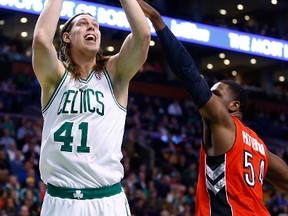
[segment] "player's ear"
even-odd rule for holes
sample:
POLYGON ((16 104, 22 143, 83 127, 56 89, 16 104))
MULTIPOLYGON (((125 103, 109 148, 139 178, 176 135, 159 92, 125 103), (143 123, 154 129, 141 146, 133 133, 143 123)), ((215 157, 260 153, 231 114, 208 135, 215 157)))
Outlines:
POLYGON ((240 102, 238 101, 231 101, 229 104, 229 110, 230 112, 234 112, 240 109, 240 102))
POLYGON ((68 32, 64 32, 62 36, 63 41, 66 43, 70 43, 70 36, 68 32))

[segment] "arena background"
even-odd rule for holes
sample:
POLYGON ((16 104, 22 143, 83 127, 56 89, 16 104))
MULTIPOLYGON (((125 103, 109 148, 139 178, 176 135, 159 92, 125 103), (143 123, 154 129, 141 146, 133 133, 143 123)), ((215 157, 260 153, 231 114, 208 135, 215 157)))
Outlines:
MULTIPOLYGON (((151 45, 147 62, 131 82, 125 134, 123 144, 123 162, 125 169, 125 177, 122 182, 127 194, 133 215, 141 216, 172 215, 183 216, 194 215, 195 199, 195 188, 197 184, 198 153, 201 142, 201 119, 192 101, 171 72, 158 43, 157 38, 153 36, 154 45, 151 45)), ((0 147, 0 203, 1 215, 24 215, 27 210, 30 215, 39 215, 45 187, 39 178, 38 164, 42 121, 40 105, 40 87, 32 71, 31 60, 31 40, 37 15, 3 8, 10 1, 0 0, 0 147)), ((249 111, 244 119, 247 125, 256 130, 266 143, 269 149, 288 162, 288 149, 287 145, 288 135, 287 119, 288 111, 287 103, 288 97, 288 60, 282 60, 239 52, 188 42, 183 42, 193 57, 201 73, 210 85, 223 78, 236 80, 246 87, 249 97, 249 111)), ((288 12, 288 2, 261 0, 247 1, 232 0, 228 1, 210 0, 154 0, 149 2, 165 16, 251 34, 288 42, 288 12)), ((264 188, 264 202, 272 215, 283 216, 288 214, 288 195, 277 190, 265 181, 264 188)), ((128 32, 101 26, 102 36, 102 50, 109 55, 116 52, 128 32)), ((92 1, 101 4, 119 7, 119 1, 92 1)), ((12 0, 9 4, 15 4, 22 1, 12 0)), ((59 26, 65 22, 64 18, 59 22, 59 26)))

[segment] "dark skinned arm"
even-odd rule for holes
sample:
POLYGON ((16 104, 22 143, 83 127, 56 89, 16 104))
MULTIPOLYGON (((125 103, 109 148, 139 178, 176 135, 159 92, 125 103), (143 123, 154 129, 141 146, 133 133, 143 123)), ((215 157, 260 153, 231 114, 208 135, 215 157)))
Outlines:
POLYGON ((276 187, 285 192, 288 193, 288 165, 280 158, 274 154, 270 152, 269 151, 268 162, 268 169, 266 175, 266 180, 267 180, 276 187))

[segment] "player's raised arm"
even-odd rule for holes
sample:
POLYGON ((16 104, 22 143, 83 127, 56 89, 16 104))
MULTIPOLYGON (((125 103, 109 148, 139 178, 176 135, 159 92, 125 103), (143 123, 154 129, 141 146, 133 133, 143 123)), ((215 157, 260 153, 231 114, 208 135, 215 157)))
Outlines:
POLYGON ((37 21, 34 31, 32 49, 33 47, 33 53, 32 62, 34 71, 41 85, 43 91, 42 95, 42 99, 46 100, 46 93, 51 91, 47 89, 51 84, 56 83, 64 72, 64 67, 60 61, 58 60, 57 53, 53 44, 53 41, 59 19, 62 6, 63 0, 48 0, 37 21))
POLYGON ((144 14, 136 0, 120 0, 122 6, 126 14, 129 23, 131 28, 131 32, 124 41, 117 57, 116 63, 117 67, 115 73, 117 81, 121 80, 124 84, 131 79, 147 59, 148 52, 150 43, 150 27, 148 23, 147 19, 144 14))

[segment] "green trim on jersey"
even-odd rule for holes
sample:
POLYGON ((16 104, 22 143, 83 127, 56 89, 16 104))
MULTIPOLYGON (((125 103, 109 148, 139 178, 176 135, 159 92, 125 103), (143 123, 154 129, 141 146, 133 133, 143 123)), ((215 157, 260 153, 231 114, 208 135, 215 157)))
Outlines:
POLYGON ((114 94, 112 83, 111 79, 106 69, 107 68, 104 68, 104 72, 103 72, 106 78, 109 85, 110 90, 113 98, 118 107, 125 112, 127 112, 127 109, 120 104, 117 100, 114 94))
POLYGON ((98 188, 80 188, 76 189, 64 187, 59 187, 52 185, 48 183, 47 191, 49 195, 54 196, 52 197, 57 197, 65 199, 75 199, 82 200, 93 199, 97 199, 105 197, 109 197, 118 194, 122 192, 121 183, 117 183, 113 185, 109 186, 106 186, 98 188))
POLYGON ((42 114, 49 108, 53 101, 60 89, 68 75, 68 72, 65 70, 64 74, 61 79, 53 94, 52 95, 47 104, 44 108, 43 106, 42 113, 42 114))
POLYGON ((86 79, 82 78, 79 79, 79 82, 87 84, 92 78, 92 76, 93 76, 95 71, 93 70, 92 70, 89 75, 86 79))

